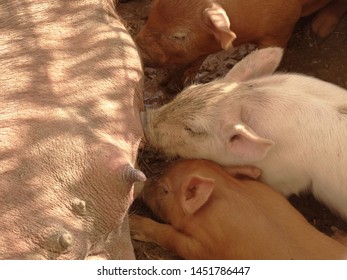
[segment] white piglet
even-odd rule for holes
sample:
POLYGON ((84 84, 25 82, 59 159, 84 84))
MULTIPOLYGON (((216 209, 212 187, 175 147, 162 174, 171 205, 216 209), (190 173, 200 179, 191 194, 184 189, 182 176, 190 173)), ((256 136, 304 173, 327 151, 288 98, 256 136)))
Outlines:
POLYGON ((191 86, 182 91, 173 101, 157 109, 149 110, 142 114, 142 121, 147 140, 153 146, 170 155, 178 155, 185 158, 199 158, 211 160, 223 165, 253 165, 264 171, 260 179, 285 195, 296 194, 308 190, 312 192, 314 196, 347 220, 347 91, 340 87, 309 76, 295 74, 279 73, 273 74, 281 60, 283 51, 279 48, 266 48, 252 53, 235 65, 224 78, 205 84, 191 86))

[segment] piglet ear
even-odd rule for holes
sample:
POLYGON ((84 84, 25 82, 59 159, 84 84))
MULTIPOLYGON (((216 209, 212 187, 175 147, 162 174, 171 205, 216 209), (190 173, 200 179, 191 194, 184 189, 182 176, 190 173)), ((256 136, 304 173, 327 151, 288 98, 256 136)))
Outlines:
POLYGON ((209 198, 214 188, 214 181, 210 179, 195 175, 195 176, 191 177, 187 182, 182 185, 182 193, 183 195, 182 200, 182 204, 184 212, 188 214, 193 214, 205 204, 209 198))
POLYGON ((225 81, 230 82, 238 82, 245 81, 265 76, 269 76, 276 70, 280 63, 283 55, 283 49, 278 47, 271 47, 253 51, 248 55, 235 65, 227 74, 224 78, 225 81))
POLYGON ((226 50, 232 48, 232 43, 236 38, 236 34, 230 30, 230 22, 228 17, 224 9, 219 5, 213 2, 212 7, 204 9, 203 17, 205 22, 211 30, 217 41, 219 41, 222 49, 226 50))
POLYGON ((262 172, 261 169, 258 168, 254 166, 245 165, 241 165, 239 166, 223 167, 223 169, 233 177, 241 179, 248 178, 254 179, 258 179, 260 176, 262 172))
POLYGON ((251 128, 244 124, 240 123, 228 128, 224 128, 223 132, 226 138, 228 151, 232 154, 232 156, 240 162, 250 163, 259 161, 263 159, 267 154, 271 147, 273 146, 274 142, 268 139, 261 137, 254 132, 251 128))

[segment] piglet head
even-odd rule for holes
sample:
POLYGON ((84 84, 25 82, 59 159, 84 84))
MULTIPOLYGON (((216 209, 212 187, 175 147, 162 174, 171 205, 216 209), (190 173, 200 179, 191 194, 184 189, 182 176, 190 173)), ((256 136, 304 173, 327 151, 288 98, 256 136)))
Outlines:
POLYGON ((230 23, 227 15, 223 8, 219 5, 210 1, 203 1, 197 0, 189 1, 181 0, 177 1, 167 0, 157 0, 153 2, 147 22, 137 35, 135 39, 140 51, 145 64, 149 66, 175 66, 189 64, 202 57, 218 51, 222 49, 232 49, 232 43, 237 36, 230 29, 230 23))
POLYGON ((219 192, 217 186, 221 187, 225 182, 238 184, 237 178, 257 179, 261 174, 261 170, 252 166, 244 166, 222 167, 212 161, 188 159, 176 161, 172 163, 162 176, 156 180, 147 182, 143 190, 143 198, 146 203, 159 218, 163 221, 178 227, 185 218, 189 220, 190 216, 196 214, 203 209, 205 205, 209 202, 211 197, 214 192, 219 192))
POLYGON ((185 169, 190 166, 190 161, 180 161, 180 162, 172 164, 166 172, 159 179, 147 182, 144 187, 142 195, 142 198, 155 214, 163 221, 174 225, 179 223, 182 218, 196 213, 208 200, 213 190, 215 185, 213 180, 197 174, 191 173, 185 169))
POLYGON ((243 122, 242 117, 244 106, 248 106, 248 99, 243 97, 248 95, 250 99, 256 93, 255 88, 244 86, 243 82, 272 74, 280 62, 282 55, 282 48, 268 48, 254 52, 235 65, 233 69, 222 79, 205 84, 191 86, 182 91, 173 101, 157 109, 148 110, 142 117, 146 137, 149 143, 169 155, 178 155, 185 158, 196 158, 213 160, 223 165, 252 164, 264 159, 274 143, 271 139, 267 139, 261 135, 247 123, 243 122))

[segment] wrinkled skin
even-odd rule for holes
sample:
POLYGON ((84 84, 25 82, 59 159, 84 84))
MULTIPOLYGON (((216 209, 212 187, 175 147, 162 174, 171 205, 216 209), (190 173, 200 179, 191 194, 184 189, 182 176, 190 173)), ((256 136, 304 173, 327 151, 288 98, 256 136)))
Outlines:
POLYGON ((129 233, 127 211, 133 197, 133 181, 146 179, 143 173, 132 168, 136 161, 138 145, 143 135, 138 112, 143 108, 142 99, 143 73, 140 59, 134 43, 115 11, 115 4, 111 1, 88 0, 84 1, 53 1, 16 0, 0 2, 0 26, 1 30, 0 45, 0 174, 0 259, 133 259, 134 255, 129 233))
POLYGON ((157 109, 149 109, 142 117, 146 137, 151 145, 170 155, 178 155, 185 158, 199 158, 211 160, 223 165, 253 165, 262 170, 261 180, 286 195, 295 194, 305 191, 312 191, 313 195, 347 220, 347 175, 345 171, 347 164, 346 142, 347 134, 347 93, 345 89, 312 77, 297 74, 283 73, 272 74, 282 59, 282 48, 266 48, 252 53, 235 65, 224 78, 205 84, 189 86, 171 102, 157 109))
POLYGON ((216 1, 202 0, 187 1, 183 0, 153 0, 148 20, 137 35, 136 40, 145 63, 151 66, 162 66, 169 67, 186 65, 187 68, 182 78, 183 84, 188 84, 193 78, 207 55, 226 49, 232 51, 237 47, 246 43, 254 43, 260 48, 275 46, 285 47, 292 33, 294 26, 300 17, 309 15, 320 10, 312 23, 312 30, 321 37, 326 37, 334 30, 340 19, 347 10, 347 2, 343 0, 293 0, 287 1, 271 0, 263 1, 253 0, 249 1, 235 0, 220 0, 216 1), (215 24, 211 24, 216 16, 219 15, 215 24))
MULTIPOLYGON (((166 224, 160 223, 145 217, 134 215, 130 216, 130 224, 132 237, 138 240, 156 243, 171 250, 180 256, 187 259, 347 259, 347 248, 315 229, 285 198, 268 186, 255 180, 261 173, 259 169, 251 166, 243 166, 224 168, 210 161, 200 160, 180 160, 171 164, 164 174, 152 182, 148 179, 143 190, 142 198, 154 213, 162 219, 166 224)), ((336 237, 341 242, 341 235, 336 237)))

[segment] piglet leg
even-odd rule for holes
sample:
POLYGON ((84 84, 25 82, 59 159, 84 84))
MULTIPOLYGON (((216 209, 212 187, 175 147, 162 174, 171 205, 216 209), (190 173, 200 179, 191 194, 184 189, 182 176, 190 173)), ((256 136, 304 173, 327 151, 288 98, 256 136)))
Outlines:
POLYGON ((189 251, 191 250, 194 240, 178 231, 168 224, 159 223, 149 218, 144 217, 137 215, 133 215, 129 218, 131 237, 136 240, 146 242, 152 242, 157 244, 162 247, 167 249, 183 257, 189 255, 189 251))
POLYGON ((340 19, 347 11, 347 1, 341 0, 334 0, 316 14, 318 15, 313 19, 312 24, 312 29, 315 34, 322 38, 326 37, 333 32, 337 25, 340 19))

